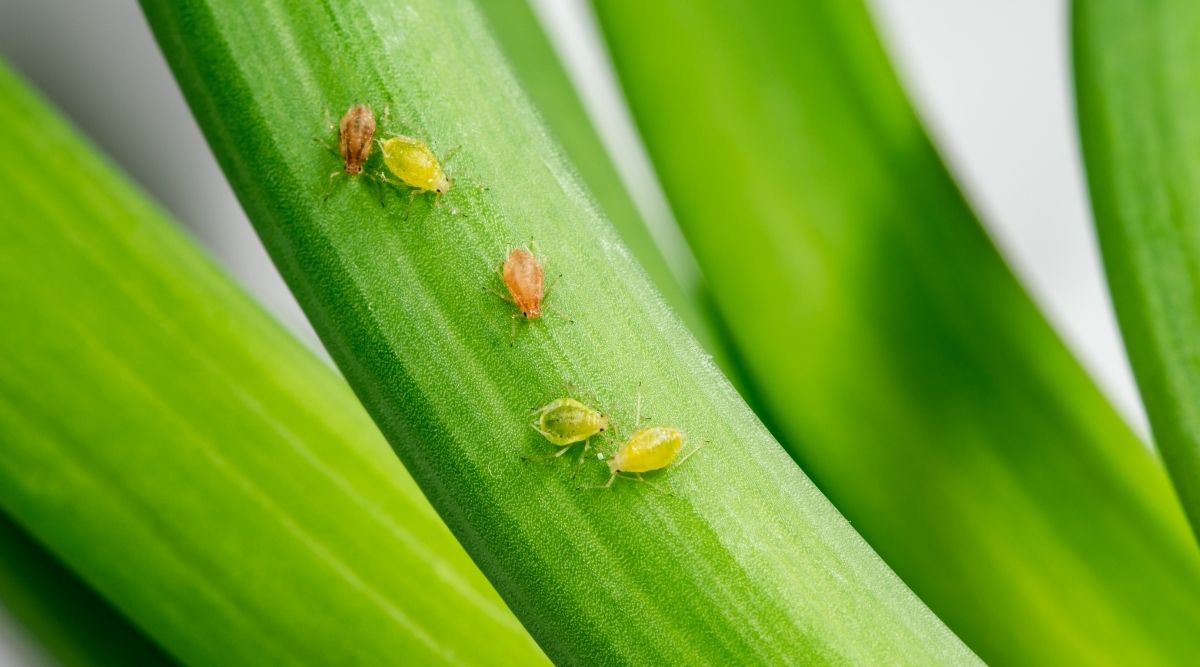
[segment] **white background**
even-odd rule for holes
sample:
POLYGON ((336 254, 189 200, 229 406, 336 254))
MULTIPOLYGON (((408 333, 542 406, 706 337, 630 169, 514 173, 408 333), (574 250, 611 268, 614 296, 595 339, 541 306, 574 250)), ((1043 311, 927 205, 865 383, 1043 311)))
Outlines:
MULTIPOLYGON (((1060 332, 1129 420, 1144 433, 1145 423, 1115 326, 1090 225, 1074 127, 1065 2, 1042 0, 871 0, 885 39, 910 90, 940 146, 1002 250, 1060 332)), ((36 85, 220 259, 268 308, 312 344, 315 338, 269 262, 211 156, 133 1, 93 0, 0 0, 0 54, 36 85)), ((645 162, 612 86, 605 59, 599 57, 582 0, 534 0, 541 18, 551 26, 574 76, 586 86, 584 98, 633 183, 644 183, 645 162)), ((0 600, 0 666, 52 664, 6 617, 0 600)), ((654 189, 637 192, 638 202, 658 224, 670 218, 654 189)), ((676 236, 660 226, 657 236, 669 242, 676 236)))

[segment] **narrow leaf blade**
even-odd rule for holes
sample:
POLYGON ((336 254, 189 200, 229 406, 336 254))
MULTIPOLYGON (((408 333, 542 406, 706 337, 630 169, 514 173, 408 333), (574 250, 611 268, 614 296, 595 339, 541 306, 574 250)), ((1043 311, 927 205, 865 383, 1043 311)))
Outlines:
POLYGON ((1073 4, 1075 69, 1080 125, 1096 223, 1114 304, 1154 435, 1194 530, 1200 530, 1200 388, 1200 265, 1200 193, 1196 186, 1200 170, 1200 99, 1200 50, 1195 39, 1200 25, 1200 4, 1165 0, 1140 3, 1078 0, 1073 4))
POLYGON ((1157 461, 1129 431, 1046 324, 1000 258, 947 173, 900 89, 860 0, 778 3, 767 0, 595 0, 620 76, 676 214, 710 282, 755 396, 788 449, 893 568, 983 659, 1002 663, 1173 662, 1200 651, 1194 622, 1200 612, 1200 561, 1157 461))
POLYGON ((544 664, 543 656, 429 507, 342 381, 240 292, 5 68, 0 69, 0 218, 1 347, 9 352, 0 363, 0 506, 173 655, 189 665, 284 663, 544 664), (34 154, 40 168, 28 169, 34 154))
POLYGON ((149 0, 142 5, 200 123, 264 243, 336 362, 440 513, 554 661, 565 663, 704 664, 859 661, 972 662, 974 657, 895 578, 777 446, 676 319, 595 207, 529 107, 475 9, 461 0, 319 3, 149 0), (545 465, 520 460, 550 448, 529 426, 529 410, 571 391, 610 412, 617 438, 634 429, 639 390, 646 415, 711 444, 686 464, 655 479, 671 496, 626 479, 608 491, 578 489, 605 480, 607 466, 591 459, 575 479, 568 463, 545 465), (439 154, 461 144, 450 167, 455 187, 437 203, 395 191, 383 208, 369 183, 351 180, 323 202, 324 182, 339 160, 314 146, 306 129, 357 99, 390 110, 393 122, 379 131, 417 134, 439 154), (486 292, 507 249, 534 239, 550 274, 561 274, 548 303, 573 319, 546 316, 509 334, 512 308, 486 292))

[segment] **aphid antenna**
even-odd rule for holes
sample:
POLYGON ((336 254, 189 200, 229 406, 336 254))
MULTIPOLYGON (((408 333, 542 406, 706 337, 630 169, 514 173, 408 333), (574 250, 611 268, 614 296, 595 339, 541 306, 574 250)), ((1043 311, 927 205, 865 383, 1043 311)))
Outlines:
POLYGON ((636 403, 636 413, 634 428, 635 430, 639 428, 643 418, 648 418, 648 416, 642 414, 642 408, 643 398, 641 390, 642 383, 640 380, 638 384, 636 403))

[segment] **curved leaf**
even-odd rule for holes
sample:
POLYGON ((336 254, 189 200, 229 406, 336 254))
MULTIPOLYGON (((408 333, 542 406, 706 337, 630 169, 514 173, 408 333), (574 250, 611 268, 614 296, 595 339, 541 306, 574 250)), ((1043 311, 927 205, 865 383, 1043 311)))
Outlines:
POLYGON ((575 178, 522 95, 476 11, 463 0, 328 3, 147 0, 142 6, 220 162, 271 254, 340 368, 444 518, 549 655, 559 663, 706 664, 861 661, 970 662, 974 658, 901 584, 780 450, 664 303, 575 178), (605 480, 606 466, 591 458, 576 479, 568 459, 546 464, 520 460, 552 448, 529 427, 529 410, 563 394, 573 391, 611 414, 617 436, 633 430, 639 388, 647 416, 686 431, 692 446, 711 443, 682 467, 657 475, 659 489, 627 480, 604 492, 576 487, 605 480), (391 111, 379 133, 415 133, 441 154, 461 145, 448 167, 456 183, 439 202, 387 190, 383 208, 368 181, 349 180, 323 201, 326 179, 340 162, 311 142, 327 112, 339 113, 357 99, 391 111), (512 308, 488 292, 507 248, 533 238, 550 274, 561 274, 548 303, 574 320, 549 315, 509 334, 512 308))
POLYGON ((34 541, 6 516, 0 514, 0 615, 12 617, 46 654, 65 667, 110 667, 114 665, 136 665, 140 667, 175 664, 162 650, 140 633, 128 621, 34 541))
POLYGON ((621 77, 676 214, 711 284, 753 392, 788 449, 891 566, 985 660, 1020 664, 1135 663, 1180 660, 1200 653, 1200 561, 1157 462, 1116 415, 1019 288, 953 183, 902 93, 860 0, 826 0, 780 3, 764 0, 595 0, 621 77))
POLYGON ((192 665, 328 664, 541 664, 546 660, 438 519, 345 386, 328 368, 274 323, 7 71, 0 66, 0 293, 0 350, 0 507, 179 660, 192 665))
POLYGON ((1200 3, 1157 0, 1136 3, 1099 0, 1078 0, 1073 4, 1075 63, 1080 124, 1098 233, 1119 321, 1155 438, 1194 528, 1200 530, 1200 328, 1200 191, 1196 187, 1200 173, 1200 98, 1200 48, 1195 39, 1200 26, 1200 3))

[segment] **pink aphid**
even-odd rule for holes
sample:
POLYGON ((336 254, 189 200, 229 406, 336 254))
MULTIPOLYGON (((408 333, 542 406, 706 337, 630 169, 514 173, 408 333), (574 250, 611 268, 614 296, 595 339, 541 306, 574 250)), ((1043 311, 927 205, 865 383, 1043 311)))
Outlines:
POLYGON ((501 272, 501 277, 520 316, 527 320, 535 320, 542 316, 542 303, 544 296, 544 283, 542 266, 536 257, 527 249, 518 248, 511 251, 503 265, 501 272))

